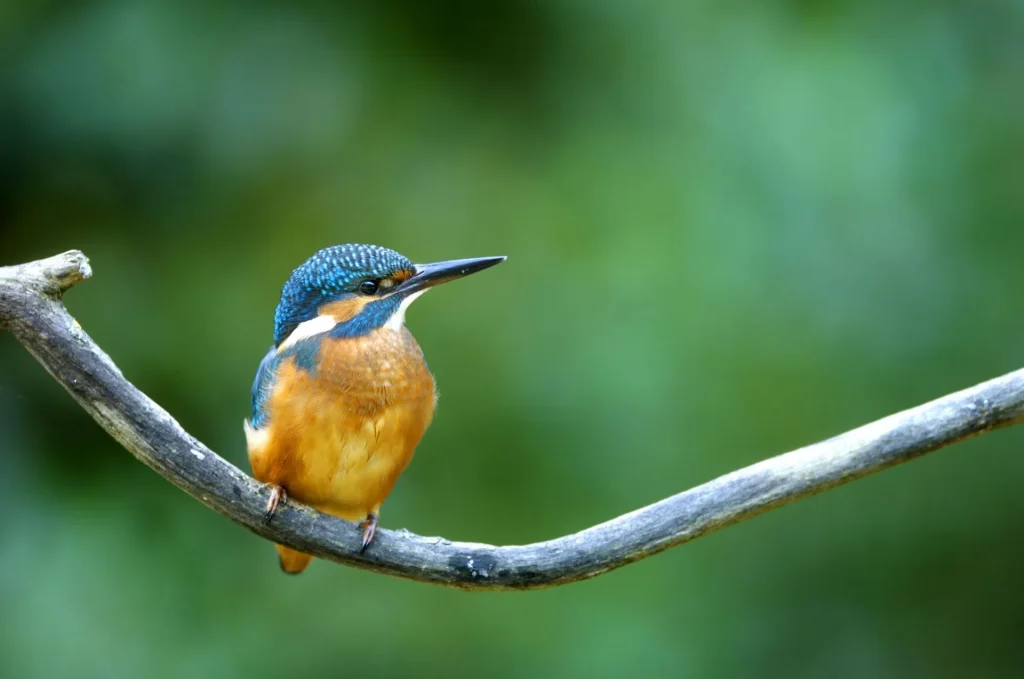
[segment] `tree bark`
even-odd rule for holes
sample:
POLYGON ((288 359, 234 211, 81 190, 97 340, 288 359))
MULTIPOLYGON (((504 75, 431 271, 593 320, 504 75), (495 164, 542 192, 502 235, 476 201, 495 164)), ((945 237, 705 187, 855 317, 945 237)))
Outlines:
POLYGON ((62 304, 62 293, 92 275, 87 258, 79 251, 18 266, 0 268, 0 330, 9 330, 94 419, 129 452, 197 500, 263 537, 328 560, 391 575, 467 589, 534 589, 584 580, 660 552, 761 513, 907 461, 943 447, 1024 420, 1024 369, 1014 372, 849 431, 845 434, 763 461, 574 534, 524 546, 501 546, 460 542, 381 528, 368 550, 360 554, 361 532, 355 525, 290 500, 267 525, 262 519, 269 490, 192 437, 165 411, 125 379, 113 362, 89 337, 62 304))

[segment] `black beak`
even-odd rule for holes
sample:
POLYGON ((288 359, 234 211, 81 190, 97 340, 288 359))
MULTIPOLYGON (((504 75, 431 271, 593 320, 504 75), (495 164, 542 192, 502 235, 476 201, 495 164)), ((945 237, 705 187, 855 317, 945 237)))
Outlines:
POLYGON ((396 292, 402 294, 406 294, 422 290, 484 270, 505 260, 506 256, 498 256, 455 260, 419 265, 415 265, 415 274, 397 287, 396 292))

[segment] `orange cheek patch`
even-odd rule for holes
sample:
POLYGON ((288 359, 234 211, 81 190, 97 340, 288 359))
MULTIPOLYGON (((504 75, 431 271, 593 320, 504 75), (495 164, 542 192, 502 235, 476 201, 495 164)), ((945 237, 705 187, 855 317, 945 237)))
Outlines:
POLYGON ((347 298, 331 302, 322 306, 318 310, 319 314, 332 316, 337 322, 342 323, 352 319, 358 315, 373 298, 367 297, 352 296, 347 298))
POLYGON ((397 284, 403 282, 407 280, 413 276, 415 272, 412 270, 406 269, 402 269, 397 271, 389 277, 397 284))

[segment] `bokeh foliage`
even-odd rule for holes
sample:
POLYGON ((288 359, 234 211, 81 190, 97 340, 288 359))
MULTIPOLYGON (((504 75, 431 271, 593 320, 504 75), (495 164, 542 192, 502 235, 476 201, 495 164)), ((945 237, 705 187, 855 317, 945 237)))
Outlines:
MULTIPOLYGON (((502 267, 428 295, 408 316, 443 391, 438 417, 382 514, 384 525, 459 539, 515 544, 568 533, 742 466, 1015 368, 1024 357, 1024 117, 1024 10, 1020 2, 560 2, 556 0, 319 3, 11 2, 0 8, 0 260, 11 264, 78 247, 91 256, 96 277, 67 295, 68 307, 126 374, 203 441, 244 467, 242 427, 253 372, 270 339, 275 298, 289 270, 322 245, 355 241, 389 245, 419 261, 492 254, 511 256, 502 267)), ((1024 457, 1024 429, 998 433, 778 511, 596 580, 537 593, 466 594, 317 563, 299 579, 282 576, 270 546, 173 489, 108 439, 11 338, 0 336, 0 591, 4 677, 544 676, 1018 677, 1024 674, 1024 457)))

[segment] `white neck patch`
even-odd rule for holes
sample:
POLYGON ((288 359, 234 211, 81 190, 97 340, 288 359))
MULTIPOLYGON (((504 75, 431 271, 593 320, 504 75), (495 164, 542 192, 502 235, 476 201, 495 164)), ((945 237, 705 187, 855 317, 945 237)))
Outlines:
POLYGON ((336 319, 332 316, 328 315, 320 315, 312 319, 303 322, 298 325, 281 344, 277 349, 278 353, 292 346, 301 340, 332 330, 337 323, 336 319))
POLYGON ((395 312, 384 325, 385 328, 394 331, 400 330, 404 326, 406 312, 409 306, 419 297, 428 290, 424 289, 413 293, 404 298, 395 312))

